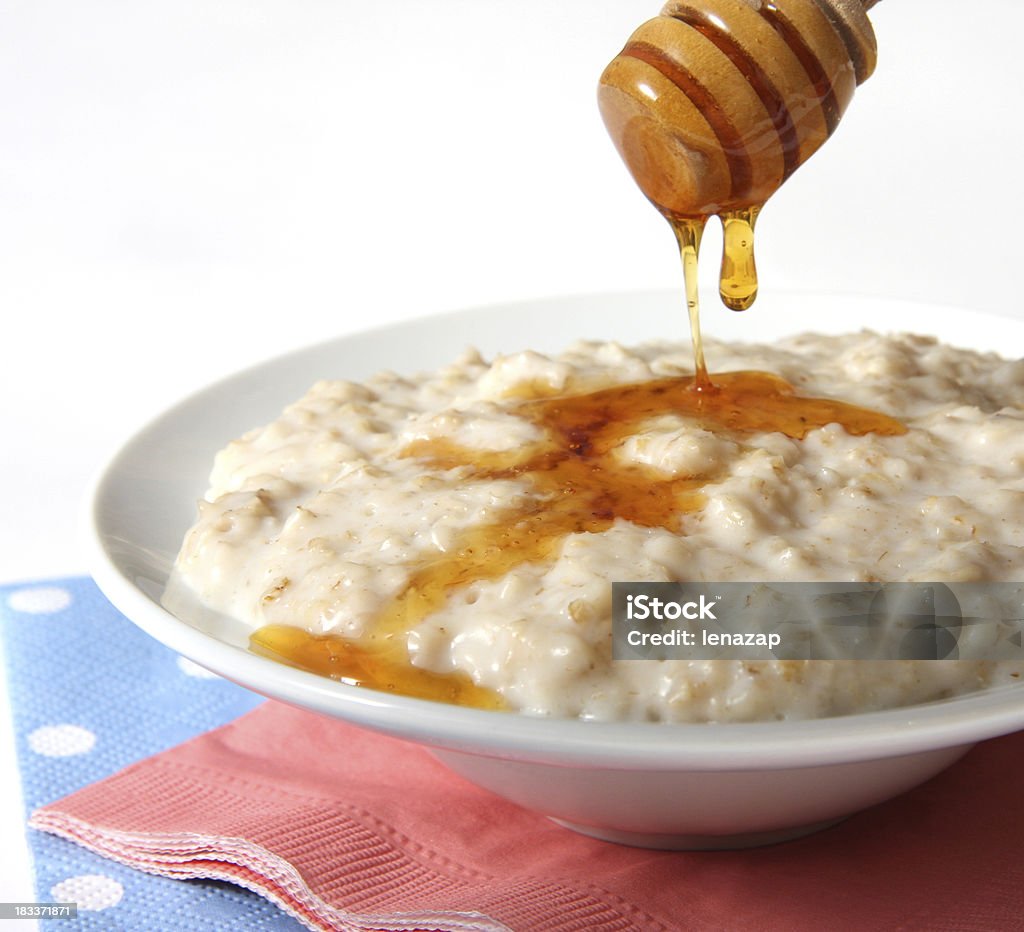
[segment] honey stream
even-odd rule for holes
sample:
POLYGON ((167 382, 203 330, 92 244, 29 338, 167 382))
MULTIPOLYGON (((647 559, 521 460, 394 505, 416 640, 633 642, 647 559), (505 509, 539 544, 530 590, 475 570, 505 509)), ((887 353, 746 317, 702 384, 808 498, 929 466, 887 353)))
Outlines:
POLYGON ((355 641, 331 635, 314 635, 294 626, 268 625, 252 634, 251 649, 298 667, 351 683, 402 694, 485 708, 501 708, 501 698, 459 674, 436 674, 410 664, 406 634, 428 616, 442 608, 451 595, 473 583, 497 579, 521 564, 552 562, 566 535, 603 532, 617 520, 680 532, 683 517, 702 507, 704 486, 719 477, 713 473, 673 476, 620 459, 619 448, 646 421, 664 414, 683 415, 708 430, 740 438, 749 432, 778 431, 795 440, 828 423, 840 423, 849 434, 903 434, 903 424, 881 413, 829 399, 801 397, 780 377, 753 371, 716 374, 713 384, 704 377, 670 377, 616 386, 574 396, 533 399, 516 403, 516 412, 539 428, 544 440, 512 452, 466 449, 442 440, 416 441, 402 452, 434 470, 460 470, 460 479, 522 479, 534 493, 490 522, 466 531, 453 547, 417 569, 404 590, 384 609, 364 638, 355 641))

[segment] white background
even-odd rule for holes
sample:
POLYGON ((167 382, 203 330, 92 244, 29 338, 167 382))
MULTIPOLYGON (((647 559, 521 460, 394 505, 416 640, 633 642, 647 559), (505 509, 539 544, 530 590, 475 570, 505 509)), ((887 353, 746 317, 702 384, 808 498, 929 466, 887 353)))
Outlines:
MULTIPOLYGON (((279 352, 348 331, 446 309, 542 295, 674 286, 680 278, 669 229, 638 193, 606 137, 594 102, 597 77, 637 24, 657 12, 658 0, 390 0, 386 3, 152 0, 143 4, 10 1, 0 16, 0 306, 4 337, 0 369, 0 583, 84 572, 78 517, 89 478, 118 440, 162 407, 214 378, 279 352)), ((878 71, 859 91, 835 138, 769 203, 758 226, 761 288, 882 294, 1024 316, 1019 290, 1021 171, 1024 5, 1015 0, 887 0, 872 11, 881 49, 878 71)), ((0 901, 31 900, 26 854, 5 842, 22 831, 6 715, 0 712, 0 901)), ((706 275, 705 327, 714 333, 713 278, 706 275)), ((686 336, 682 315, 665 321, 666 336, 686 336)), ((715 234, 706 238, 706 272, 714 273, 715 234)))

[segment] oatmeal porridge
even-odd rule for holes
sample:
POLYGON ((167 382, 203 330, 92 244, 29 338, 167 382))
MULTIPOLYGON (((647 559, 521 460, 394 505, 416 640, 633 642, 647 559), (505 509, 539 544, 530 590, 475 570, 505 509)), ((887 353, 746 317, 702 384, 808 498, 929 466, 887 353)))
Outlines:
POLYGON ((721 722, 830 716, 918 703, 1016 680, 1015 665, 959 661, 613 661, 611 641, 611 581, 1016 581, 1024 578, 1024 363, 946 346, 929 337, 863 332, 841 336, 801 335, 769 345, 706 343, 717 373, 711 393, 694 392, 691 345, 579 343, 555 357, 526 352, 485 360, 472 350, 439 371, 410 378, 384 372, 364 382, 320 381, 272 423, 247 433, 218 454, 197 522, 184 540, 167 600, 186 590, 208 607, 251 624, 256 649, 295 664, 369 686, 534 715, 606 720, 721 722))

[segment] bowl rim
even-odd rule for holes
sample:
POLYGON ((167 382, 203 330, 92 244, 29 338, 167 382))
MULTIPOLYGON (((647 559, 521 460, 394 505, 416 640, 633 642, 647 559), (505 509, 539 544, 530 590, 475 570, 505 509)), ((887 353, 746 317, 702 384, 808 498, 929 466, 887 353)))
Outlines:
MULTIPOLYGON (((400 323, 344 336, 278 356, 211 383, 168 407, 122 443, 93 481, 86 501, 85 544, 92 576, 105 596, 136 625, 183 656, 232 681, 272 698, 434 748, 535 763, 615 769, 742 771, 810 767, 908 755, 972 743, 1024 728, 1024 683, 908 707, 822 719, 710 724, 588 722, 464 708, 346 685, 269 660, 221 640, 182 621, 158 604, 115 551, 132 542, 113 538, 104 520, 121 471, 169 418, 187 406, 267 367, 303 358, 310 351, 355 338, 384 339, 407 326, 400 323)), ((543 305, 544 301, 508 303, 416 319, 419 324, 512 308, 543 305)), ((971 316, 986 317, 1024 335, 1024 322, 970 311, 971 316)), ((623 300, 634 293, 600 296, 605 300, 623 300)), ((595 296, 572 296, 551 302, 588 300, 595 296)), ((648 297, 665 293, 641 292, 648 297)))

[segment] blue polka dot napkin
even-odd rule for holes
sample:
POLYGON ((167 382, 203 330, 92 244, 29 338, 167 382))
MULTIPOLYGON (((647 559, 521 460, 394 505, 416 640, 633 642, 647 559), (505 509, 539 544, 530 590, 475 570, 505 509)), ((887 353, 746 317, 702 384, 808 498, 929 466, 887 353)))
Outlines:
MULTIPOLYGON (((0 588, 0 651, 5 662, 26 815, 130 764, 243 715, 262 702, 256 695, 210 674, 166 648, 130 623, 108 603, 90 579, 75 578, 0 588)), ((304 926, 258 895, 225 882, 172 880, 134 871, 54 835, 28 831, 38 902, 78 902, 78 919, 41 919, 41 929, 126 930, 301 930, 304 926)))

